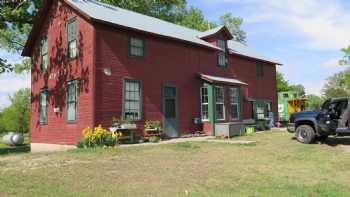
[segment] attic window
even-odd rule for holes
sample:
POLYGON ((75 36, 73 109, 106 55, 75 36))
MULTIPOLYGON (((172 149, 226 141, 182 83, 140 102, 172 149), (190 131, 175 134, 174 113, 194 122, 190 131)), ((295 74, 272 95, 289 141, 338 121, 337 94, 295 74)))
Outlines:
POLYGON ((218 65, 221 67, 227 67, 228 63, 227 50, 226 40, 220 39, 218 39, 217 42, 217 46, 225 51, 219 52, 218 57, 218 65))
POLYGON ((133 37, 131 37, 129 41, 129 52, 130 56, 135 57, 143 57, 144 55, 144 40, 139 38, 133 37))

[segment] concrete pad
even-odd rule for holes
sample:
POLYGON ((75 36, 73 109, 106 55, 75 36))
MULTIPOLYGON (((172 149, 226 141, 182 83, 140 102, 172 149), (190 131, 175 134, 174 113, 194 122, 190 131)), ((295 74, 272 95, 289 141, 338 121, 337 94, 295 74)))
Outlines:
POLYGON ((32 153, 45 152, 49 152, 66 151, 72 149, 78 148, 76 146, 72 145, 65 145, 53 144, 35 143, 31 143, 31 151, 32 153))

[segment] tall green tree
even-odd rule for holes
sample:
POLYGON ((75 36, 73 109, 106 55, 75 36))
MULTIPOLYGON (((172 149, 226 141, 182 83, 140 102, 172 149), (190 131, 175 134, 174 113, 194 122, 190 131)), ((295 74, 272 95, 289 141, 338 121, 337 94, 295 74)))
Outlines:
POLYGON ((283 74, 282 73, 277 71, 276 79, 277 83, 277 90, 278 92, 289 91, 290 89, 289 82, 285 79, 283 74))
POLYGON ((306 102, 307 104, 307 110, 318 110, 320 109, 322 105, 325 100, 324 98, 316 95, 310 94, 312 95, 308 95, 306 96, 307 100, 306 102))
POLYGON ((348 70, 337 73, 332 76, 328 78, 323 88, 323 95, 326 97, 337 97, 350 96, 350 69, 348 69, 348 70))
MULTIPOLYGON (((42 4, 42 0, 28 0, 26 1, 9 1, 1 3, 0 12, 0 48, 12 53, 19 55, 23 49, 24 45, 32 26, 34 19, 37 14, 38 10, 42 4)), ((24 70, 29 70, 31 65, 32 64, 28 64, 29 59, 24 59, 24 62, 22 64, 18 64, 12 65, 7 63, 7 60, 0 58, 0 73, 8 71, 12 71, 21 72, 24 70)))
POLYGON ((296 85, 292 85, 288 88, 292 91, 293 91, 297 92, 299 96, 305 96, 306 92, 305 93, 305 88, 302 84, 298 84, 296 85))
POLYGON ((348 48, 344 48, 340 50, 343 52, 344 56, 342 60, 340 60, 340 65, 348 65, 350 62, 350 46, 346 47, 348 48))
POLYGON ((235 17, 231 14, 233 13, 226 13, 220 17, 220 21, 221 25, 225 25, 230 31, 236 41, 243 43, 247 42, 246 41, 246 34, 241 28, 242 23, 243 25, 243 19, 241 18, 235 17))
POLYGON ((1 119, 4 127, 7 131, 13 131, 20 132, 25 133, 23 132, 28 132, 29 128, 30 112, 30 89, 22 89, 11 95, 9 97, 10 102, 11 100, 11 105, 3 110, 1 119))

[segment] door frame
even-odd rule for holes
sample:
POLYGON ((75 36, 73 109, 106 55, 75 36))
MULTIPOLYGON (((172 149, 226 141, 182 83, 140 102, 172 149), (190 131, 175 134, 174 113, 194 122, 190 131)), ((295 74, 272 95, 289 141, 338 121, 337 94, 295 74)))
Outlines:
POLYGON ((179 121, 178 98, 178 90, 177 86, 172 84, 166 83, 164 84, 163 84, 161 89, 162 93, 161 92, 162 98, 162 108, 163 130, 164 134, 166 133, 165 130, 166 121, 165 112, 165 95, 164 91, 166 87, 175 88, 176 93, 175 98, 175 103, 176 123, 176 129, 177 137, 180 137, 179 125, 179 121))

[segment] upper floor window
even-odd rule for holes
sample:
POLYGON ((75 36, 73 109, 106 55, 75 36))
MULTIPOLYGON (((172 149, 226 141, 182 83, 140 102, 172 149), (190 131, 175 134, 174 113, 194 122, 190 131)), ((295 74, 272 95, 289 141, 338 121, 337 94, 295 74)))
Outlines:
POLYGON ((234 88, 230 88, 230 96, 231 112, 231 118, 234 120, 238 120, 239 118, 240 109, 239 88, 235 87, 234 88))
POLYGON ((78 80, 74 80, 67 83, 67 94, 66 98, 67 102, 66 112, 67 118, 67 122, 73 122, 77 121, 77 116, 78 98, 78 80))
POLYGON ((257 78, 261 78, 264 77, 264 66, 261 64, 257 64, 256 66, 257 78))
POLYGON ((224 88, 222 87, 215 87, 215 104, 216 119, 219 120, 225 120, 225 108, 224 99, 224 88))
POLYGON ((131 37, 129 41, 129 52, 130 56, 139 57, 143 57, 144 55, 144 40, 139 38, 133 37, 131 37))
POLYGON ((46 89, 42 89, 40 92, 40 107, 39 111, 40 109, 40 114, 39 118, 40 124, 47 124, 48 120, 48 90, 46 89))
POLYGON ((136 120, 140 120, 141 118, 141 110, 142 106, 141 99, 141 82, 136 80, 125 80, 124 83, 124 103, 123 118, 125 119, 136 120))
POLYGON ((225 50, 220 52, 219 51, 218 58, 218 65, 222 67, 226 67, 228 64, 227 50, 226 41, 222 39, 218 39, 217 42, 217 46, 222 49, 225 50))
POLYGON ((73 58, 77 57, 78 52, 77 47, 77 38, 78 34, 77 27, 77 17, 71 18, 73 19, 68 20, 66 25, 67 27, 67 54, 68 58, 73 58))
POLYGON ((208 105, 209 101, 208 103, 208 88, 206 87, 201 87, 200 91, 201 95, 201 116, 203 121, 205 121, 209 120, 208 105))
POLYGON ((47 70, 48 66, 48 39, 47 35, 46 35, 42 37, 41 42, 40 52, 41 60, 41 69, 43 70, 47 70))

